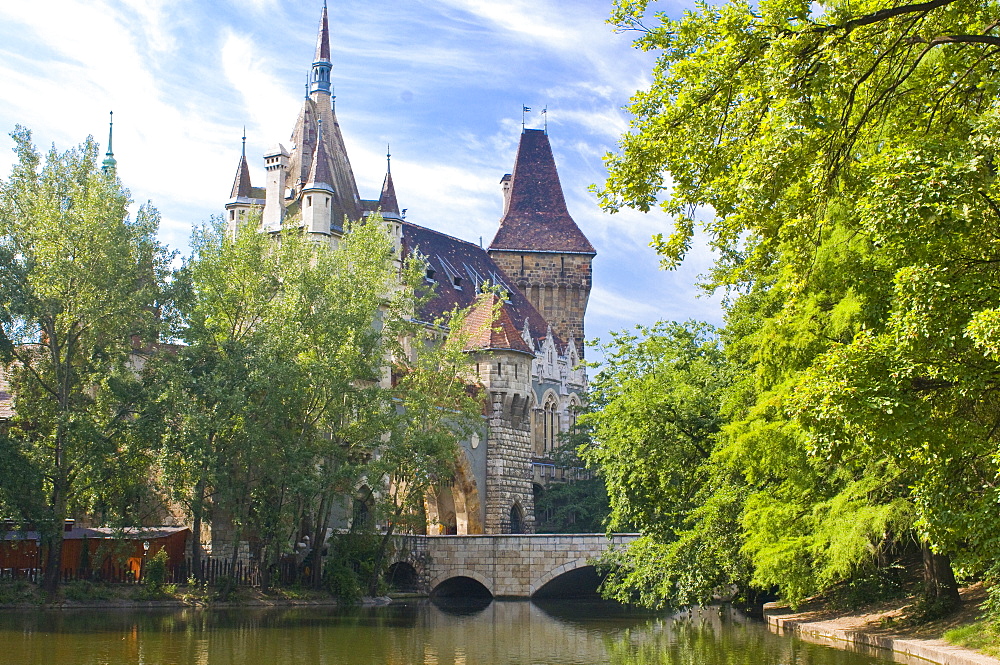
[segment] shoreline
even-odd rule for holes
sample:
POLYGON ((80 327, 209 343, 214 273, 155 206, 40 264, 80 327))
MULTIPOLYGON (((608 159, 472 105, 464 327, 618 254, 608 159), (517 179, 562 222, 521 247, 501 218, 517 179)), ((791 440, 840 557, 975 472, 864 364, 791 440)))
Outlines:
POLYGON ((769 629, 780 634, 794 634, 806 640, 876 655, 889 655, 897 662, 906 665, 925 665, 929 662, 941 665, 1000 665, 1000 660, 970 649, 950 644, 944 640, 912 637, 877 631, 860 615, 849 615, 827 618, 816 617, 816 612, 795 612, 776 603, 766 603, 763 610, 765 621, 769 629))

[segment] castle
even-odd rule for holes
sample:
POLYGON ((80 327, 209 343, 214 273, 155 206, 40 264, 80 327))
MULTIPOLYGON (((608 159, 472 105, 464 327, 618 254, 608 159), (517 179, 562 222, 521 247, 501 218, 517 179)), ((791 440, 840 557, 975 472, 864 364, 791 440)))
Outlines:
POLYGON ((289 148, 279 144, 264 154, 265 187, 253 187, 244 146, 226 212, 229 223, 235 225, 255 209, 261 210, 264 230, 279 230, 285 218, 296 217, 314 239, 336 245, 344 230, 344 220, 358 221, 379 212, 400 256, 418 252, 426 260, 426 282, 435 284, 435 295, 418 317, 431 322, 456 306, 476 308, 470 317, 485 324, 470 348, 487 400, 483 433, 464 442, 457 478, 425 501, 431 532, 459 534, 530 533, 535 529, 533 485, 552 466, 550 457, 560 434, 572 428, 585 394, 588 379, 582 366, 584 319, 592 282, 592 262, 596 251, 568 213, 547 132, 528 128, 522 132, 512 173, 502 177, 503 207, 498 230, 488 248, 449 236, 403 218, 389 167, 378 198, 361 199, 335 112, 332 90, 328 13, 324 4, 308 90, 292 132, 289 148), (499 317, 490 325, 491 303, 476 299, 484 285, 499 285, 508 296, 499 306, 499 317))

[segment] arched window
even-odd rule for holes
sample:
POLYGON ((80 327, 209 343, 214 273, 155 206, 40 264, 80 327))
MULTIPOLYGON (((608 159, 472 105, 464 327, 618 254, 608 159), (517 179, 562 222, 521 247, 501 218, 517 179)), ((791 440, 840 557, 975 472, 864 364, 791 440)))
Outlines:
POLYGON ((543 406, 543 448, 545 453, 549 453, 553 451, 557 444, 557 436, 559 431, 558 414, 556 410, 557 406, 556 399, 550 394, 546 399, 543 406))

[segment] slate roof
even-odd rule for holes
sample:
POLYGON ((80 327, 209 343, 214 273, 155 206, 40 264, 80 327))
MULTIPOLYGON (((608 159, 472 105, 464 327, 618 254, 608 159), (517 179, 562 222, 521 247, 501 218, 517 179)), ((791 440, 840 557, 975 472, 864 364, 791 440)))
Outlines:
POLYGON ((331 174, 330 157, 326 148, 326 143, 323 139, 323 124, 321 118, 317 124, 317 138, 315 151, 308 177, 306 179, 306 187, 323 184, 332 186, 333 178, 331 174))
POLYGON ((569 214, 547 134, 542 130, 527 129, 522 133, 511 180, 509 202, 497 232, 488 249, 495 250, 596 254, 594 248, 569 214))
MULTIPOLYGON (((505 309, 515 330, 520 334, 527 320, 532 339, 538 344, 546 338, 548 323, 482 247, 406 221, 402 221, 404 255, 418 252, 424 258, 436 288, 433 298, 427 302, 419 317, 429 322, 446 315, 455 307, 466 308, 476 304, 483 282, 500 285, 508 294, 509 299, 505 304, 505 309)), ((564 345, 564 341, 553 335, 554 340, 560 347, 564 345)))
POLYGON ((387 172, 383 185, 379 201, 379 207, 383 213, 391 213, 400 214, 400 209, 397 200, 391 173, 387 172))
POLYGON ((328 13, 326 3, 324 2, 318 33, 316 50, 314 58, 314 62, 324 61, 329 62, 330 58, 329 32, 328 19, 328 13))
POLYGON ((230 198, 233 199, 240 197, 252 198, 252 189, 248 164, 245 154, 242 154, 240 162, 234 182, 230 198))

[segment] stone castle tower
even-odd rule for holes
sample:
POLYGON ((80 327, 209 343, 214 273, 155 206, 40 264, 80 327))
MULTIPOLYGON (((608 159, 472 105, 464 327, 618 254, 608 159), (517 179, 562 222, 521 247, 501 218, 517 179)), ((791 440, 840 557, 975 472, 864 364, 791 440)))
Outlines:
POLYGON ((552 330, 564 340, 574 342, 582 358, 584 337, 584 318, 592 284, 592 261, 597 252, 573 220, 568 211, 547 133, 540 129, 523 130, 512 174, 505 175, 501 182, 504 193, 504 209, 499 228, 489 248, 490 257, 511 277, 533 305, 552 326, 552 330))
POLYGON ((283 223, 301 224, 316 240, 336 244, 344 232, 344 220, 357 221, 379 212, 399 257, 420 253, 426 267, 426 281, 434 294, 417 318, 431 322, 456 307, 471 308, 470 325, 480 326, 468 349, 485 392, 482 431, 465 441, 456 479, 426 498, 429 533, 485 533, 534 532, 536 521, 533 495, 548 482, 559 482, 552 454, 560 443, 559 434, 573 428, 576 410, 585 402, 587 376, 581 365, 584 317, 591 287, 594 249, 569 214, 546 131, 523 130, 512 175, 503 177, 504 203, 499 228, 488 250, 403 218, 388 164, 381 192, 373 199, 361 199, 337 118, 332 93, 328 14, 324 4, 307 92, 287 145, 278 144, 264 154, 265 187, 253 187, 244 144, 226 211, 231 226, 254 210, 262 210, 262 231, 277 231, 283 223), (500 286, 507 298, 482 294, 500 286), (500 313, 488 326, 485 318, 495 311, 500 313))

